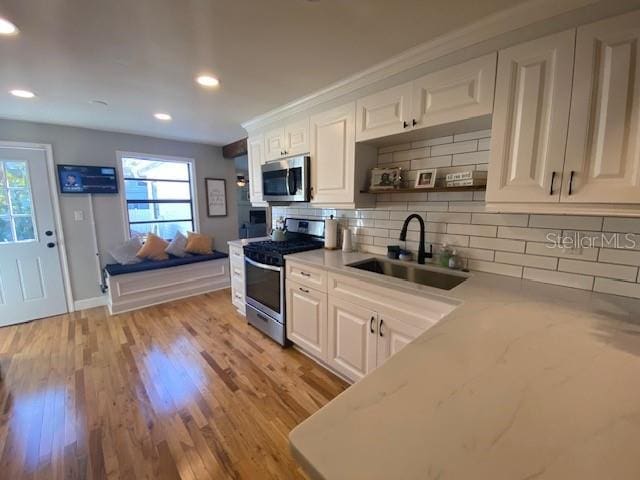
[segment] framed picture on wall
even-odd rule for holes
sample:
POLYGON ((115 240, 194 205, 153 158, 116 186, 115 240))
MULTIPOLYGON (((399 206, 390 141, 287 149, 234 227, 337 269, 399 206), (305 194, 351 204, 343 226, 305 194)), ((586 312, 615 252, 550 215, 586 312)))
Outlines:
POLYGON ((226 179, 205 178, 206 195, 207 203, 207 212, 209 217, 227 216, 226 185, 226 179))
POLYGON ((424 169, 422 170, 418 170, 417 173, 414 188, 418 189, 423 188, 434 188, 436 179, 437 169, 424 169))

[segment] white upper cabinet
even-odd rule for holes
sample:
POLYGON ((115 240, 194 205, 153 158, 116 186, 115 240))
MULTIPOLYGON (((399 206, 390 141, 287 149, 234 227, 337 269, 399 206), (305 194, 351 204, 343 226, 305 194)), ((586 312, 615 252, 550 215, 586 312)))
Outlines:
POLYGON ((580 27, 577 31, 575 69, 565 166, 565 175, 562 197, 562 202, 599 203, 640 203, 640 12, 635 12, 580 27))
POLYGON ((249 186, 250 200, 253 205, 257 205, 264 204, 262 181, 262 165, 265 161, 264 152, 265 144, 263 135, 256 135, 248 138, 247 143, 249 175, 249 186))
POLYGON ((312 116, 310 120, 310 134, 312 201, 316 203, 349 203, 354 201, 355 187, 355 101, 312 116))
POLYGON ((486 198, 488 202, 559 202, 569 114, 574 51, 575 31, 570 30, 508 48, 499 52, 492 128, 491 155, 486 198))
POLYGON ((309 152, 309 118, 305 118, 302 120, 285 125, 284 131, 285 143, 285 155, 288 156, 304 154, 309 152))
POLYGON ((265 160, 269 161, 281 158, 285 155, 285 136, 284 127, 281 127, 268 131, 264 134, 265 144, 265 160))
POLYGON ((415 128, 421 128, 458 121, 480 116, 491 114, 493 105, 496 65, 496 52, 488 55, 426 75, 413 81, 412 102, 413 106, 412 125, 415 119, 415 128))
POLYGON ((276 160, 281 158, 310 152, 309 151, 309 117, 301 120, 287 124, 285 126, 272 129, 265 133, 265 155, 266 161, 276 160))
POLYGON ((412 106, 411 99, 413 86, 412 81, 359 99, 356 104, 356 142, 400 133, 411 127, 412 119, 412 106))

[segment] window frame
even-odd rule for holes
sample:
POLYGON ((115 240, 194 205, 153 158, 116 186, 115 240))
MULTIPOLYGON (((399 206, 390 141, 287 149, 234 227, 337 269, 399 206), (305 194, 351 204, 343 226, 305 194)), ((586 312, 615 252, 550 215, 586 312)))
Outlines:
MULTIPOLYGON (((124 170, 123 167, 123 158, 136 158, 144 160, 168 162, 178 163, 187 165, 189 170, 189 184, 191 196, 191 208, 193 225, 194 231, 200 232, 200 223, 198 207, 197 186, 197 178, 195 164, 195 159, 186 157, 181 157, 151 154, 126 151, 116 151, 117 162, 118 180, 120 191, 120 197, 123 215, 123 220, 124 236, 125 240, 132 239, 130 225, 141 223, 166 223, 182 221, 189 221, 188 219, 182 220, 159 221, 153 222, 130 222, 128 208, 128 201, 126 195, 124 170)), ((163 200, 155 201, 136 200, 134 203, 165 203, 163 200)), ((163 181, 185 183, 184 181, 168 180, 161 179, 163 181)), ((175 200, 167 200, 166 203, 177 203, 175 200)), ((154 180, 152 179, 139 179, 142 180, 154 180)))

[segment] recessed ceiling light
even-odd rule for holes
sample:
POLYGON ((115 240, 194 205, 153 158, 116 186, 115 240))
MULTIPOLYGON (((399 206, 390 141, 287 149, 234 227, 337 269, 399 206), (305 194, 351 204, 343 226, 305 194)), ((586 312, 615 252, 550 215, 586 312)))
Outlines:
POLYGON ((34 98, 36 95, 32 92, 27 90, 19 89, 15 89, 8 92, 17 97, 24 98, 34 98))
POLYGON ((155 113, 154 116, 157 119, 163 121, 168 121, 172 119, 171 115, 167 113, 155 113))
POLYGON ((0 34, 3 35, 15 35, 19 33, 19 29, 17 28, 15 24, 4 18, 0 17, 0 34))
POLYGON ((215 87, 219 85, 219 80, 215 77, 208 75, 201 75, 196 78, 197 83, 198 83, 203 86, 208 87, 215 87))

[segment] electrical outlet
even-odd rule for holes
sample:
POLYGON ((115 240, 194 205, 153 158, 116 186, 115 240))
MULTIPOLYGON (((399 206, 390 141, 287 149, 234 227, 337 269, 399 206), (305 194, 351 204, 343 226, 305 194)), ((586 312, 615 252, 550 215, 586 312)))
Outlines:
POLYGON ((74 211, 74 217, 75 221, 83 221, 84 219, 84 212, 81 210, 78 210, 74 211))

